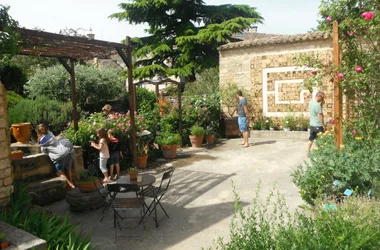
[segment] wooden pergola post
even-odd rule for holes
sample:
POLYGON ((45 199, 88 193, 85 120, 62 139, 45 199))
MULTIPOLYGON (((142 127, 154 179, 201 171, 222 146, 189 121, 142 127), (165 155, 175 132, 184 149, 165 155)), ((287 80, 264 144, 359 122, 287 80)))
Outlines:
MULTIPOLYGON (((339 85, 339 79, 336 71, 334 78, 334 134, 335 134, 334 138, 335 144, 339 150, 341 144, 343 144, 342 127, 342 94, 341 89, 339 85)), ((340 65, 340 58, 339 41, 339 37, 338 22, 334 20, 333 25, 333 61, 336 68, 338 69, 340 65)))
POLYGON ((70 59, 70 65, 63 59, 62 58, 58 58, 59 61, 64 67, 70 75, 71 99, 72 97, 72 117, 74 124, 74 128, 75 132, 77 132, 79 128, 78 127, 78 121, 77 102, 76 88, 75 77, 75 63, 73 59, 70 59))
POLYGON ((131 134, 131 139, 132 153, 133 157, 132 162, 133 167, 137 166, 136 165, 137 148, 136 147, 136 137, 135 116, 136 107, 135 98, 136 98, 135 91, 135 87, 133 83, 132 55, 132 51, 131 38, 127 36, 126 41, 128 47, 127 48, 127 54, 125 54, 123 50, 119 48, 116 48, 116 50, 123 61, 126 64, 128 73, 128 84, 129 100, 130 112, 131 134))
POLYGON ((180 142, 180 146, 182 149, 183 145, 183 141, 182 124, 182 91, 182 82, 180 81, 177 86, 178 86, 178 110, 179 126, 180 142))
POLYGON ((155 85, 155 91, 157 102, 158 102, 160 98, 159 89, 159 85, 157 82, 155 85))

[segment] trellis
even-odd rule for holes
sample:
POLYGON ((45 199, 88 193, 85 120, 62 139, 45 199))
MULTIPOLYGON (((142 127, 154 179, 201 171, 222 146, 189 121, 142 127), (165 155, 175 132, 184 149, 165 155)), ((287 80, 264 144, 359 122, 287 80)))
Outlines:
MULTIPOLYGON (((126 44, 97 40, 85 37, 75 37, 41 31, 18 28, 17 31, 19 34, 19 45, 20 49, 18 54, 30 56, 49 57, 57 58, 70 75, 71 99, 72 101, 74 129, 78 132, 78 123, 77 98, 75 84, 75 62, 81 60, 89 60, 95 58, 109 58, 112 53, 117 52, 127 67, 128 73, 128 87, 130 107, 130 116, 131 124, 135 124, 135 118, 134 116, 136 107, 135 98, 135 87, 132 76, 132 49, 131 40, 128 36, 126 39, 126 44)), ((136 153, 136 130, 134 126, 131 126, 131 138, 133 157, 133 165, 135 165, 136 153)))

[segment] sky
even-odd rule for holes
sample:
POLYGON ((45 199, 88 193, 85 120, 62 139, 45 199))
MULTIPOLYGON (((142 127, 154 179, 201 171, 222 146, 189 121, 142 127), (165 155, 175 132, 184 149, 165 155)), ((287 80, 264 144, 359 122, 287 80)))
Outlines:
MULTIPOLYGON (((45 31, 58 33, 60 29, 69 28, 81 28, 83 34, 89 33, 90 29, 96 35, 95 39, 110 41, 115 42, 119 42, 127 36, 134 37, 144 36, 146 25, 131 25, 126 22, 119 22, 115 19, 107 18, 111 13, 120 12, 118 4, 126 1, 120 0, 14 0, 0 0, 0 4, 6 5, 10 6, 10 14, 14 19, 18 21, 21 27, 32 29, 37 27, 45 31)), ((214 5, 227 4, 247 4, 253 7, 263 16, 265 20, 263 25, 258 25, 258 32, 276 34, 295 34, 304 33, 309 31, 317 26, 318 8, 321 0, 205 0, 206 4, 214 5)))

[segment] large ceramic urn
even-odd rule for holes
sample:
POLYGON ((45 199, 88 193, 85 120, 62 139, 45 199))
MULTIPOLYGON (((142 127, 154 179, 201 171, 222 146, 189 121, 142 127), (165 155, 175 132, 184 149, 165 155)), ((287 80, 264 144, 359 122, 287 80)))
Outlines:
POLYGON ((31 135, 31 129, 32 127, 30 123, 18 123, 16 124, 12 124, 11 127, 11 131, 18 143, 27 144, 29 143, 29 139, 31 135))

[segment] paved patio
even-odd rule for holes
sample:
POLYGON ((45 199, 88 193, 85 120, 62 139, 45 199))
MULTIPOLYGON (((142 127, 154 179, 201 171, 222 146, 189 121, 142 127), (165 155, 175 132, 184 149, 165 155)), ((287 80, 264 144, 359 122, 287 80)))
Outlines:
MULTIPOLYGON (((170 216, 170 220, 164 216, 163 212, 159 208, 160 227, 156 228, 152 218, 147 217, 145 221, 145 230, 128 229, 135 235, 139 235, 142 239, 135 237, 130 237, 114 240, 113 213, 109 210, 102 224, 98 222, 101 216, 101 210, 84 213, 72 213, 72 222, 79 223, 84 232, 92 232, 93 243, 97 245, 97 249, 189 249, 198 249, 210 247, 218 236, 228 237, 230 221, 234 211, 234 200, 232 190, 232 180, 241 198, 244 206, 250 205, 258 180, 262 181, 261 197, 264 202, 275 181, 278 188, 287 201, 290 209, 294 211, 302 202, 297 189, 291 181, 290 173, 292 169, 306 160, 306 140, 250 138, 251 147, 244 149, 240 146, 241 139, 233 139, 221 141, 214 148, 190 149, 183 151, 172 165, 176 167, 170 188, 162 203, 170 216)), ((49 206, 54 213, 65 214, 69 208, 64 200, 49 206)), ((155 173, 158 181, 161 177, 161 173, 155 173)))

